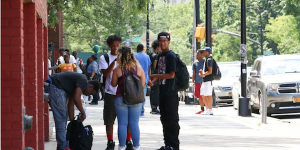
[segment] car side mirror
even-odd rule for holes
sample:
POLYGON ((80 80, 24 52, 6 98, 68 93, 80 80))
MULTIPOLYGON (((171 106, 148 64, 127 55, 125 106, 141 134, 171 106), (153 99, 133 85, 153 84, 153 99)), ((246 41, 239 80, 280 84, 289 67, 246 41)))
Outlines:
POLYGON ((251 77, 259 77, 258 72, 256 71, 251 71, 250 74, 251 77))

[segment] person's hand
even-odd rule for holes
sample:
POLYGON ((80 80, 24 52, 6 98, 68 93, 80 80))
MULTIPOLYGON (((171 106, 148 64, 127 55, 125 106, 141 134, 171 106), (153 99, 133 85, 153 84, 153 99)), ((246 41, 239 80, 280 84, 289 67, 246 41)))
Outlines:
POLYGON ((148 80, 148 86, 152 87, 154 85, 152 81, 150 80, 148 80))
POLYGON ((86 117, 85 113, 81 113, 80 118, 82 122, 86 119, 86 117))
POLYGON ((195 83, 193 81, 193 86, 195 89, 195 83))
POLYGON ((151 79, 149 80, 154 80, 156 77, 156 75, 154 74, 152 76, 151 74, 149 78, 151 79))
POLYGON ((90 82, 92 79, 93 78, 89 78, 90 82))
POLYGON ((200 77, 204 77, 203 71, 204 70, 200 69, 199 74, 200 77))
POLYGON ((58 66, 54 66, 53 68, 54 70, 58 68, 58 66))

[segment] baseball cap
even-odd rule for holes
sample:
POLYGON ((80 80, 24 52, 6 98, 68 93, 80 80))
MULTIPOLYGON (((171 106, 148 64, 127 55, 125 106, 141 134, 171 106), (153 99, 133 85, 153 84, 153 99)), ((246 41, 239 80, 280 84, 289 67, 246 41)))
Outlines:
POLYGON ((170 34, 166 32, 163 32, 159 33, 157 38, 159 41, 159 38, 168 38, 166 39, 170 40, 170 34))
POLYGON ((140 43, 137 47, 137 50, 143 50, 144 48, 145 47, 141 44, 140 43))
POLYGON ((211 53, 211 48, 209 47, 205 47, 204 49, 200 49, 200 51, 207 51, 211 53))
POLYGON ((63 54, 64 55, 70 55, 70 53, 65 51, 63 54))

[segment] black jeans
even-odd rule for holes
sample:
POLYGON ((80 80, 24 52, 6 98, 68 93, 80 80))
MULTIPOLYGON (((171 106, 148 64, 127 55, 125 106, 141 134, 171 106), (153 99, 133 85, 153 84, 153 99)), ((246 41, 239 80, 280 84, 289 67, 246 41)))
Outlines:
MULTIPOLYGON (((93 99, 91 103, 98 104, 98 100, 100 99, 99 95, 99 91, 97 92, 93 95, 93 99)), ((97 76, 95 73, 94 75, 94 76, 92 80, 99 80, 96 78, 97 76)), ((91 76, 91 74, 88 74, 88 81, 91 76)))
POLYGON ((173 94, 175 95, 164 97, 160 96, 159 99, 160 113, 161 117, 160 117, 163 128, 163 131, 165 146, 170 146, 174 148, 176 149, 174 150, 179 150, 179 129, 180 131, 179 120, 178 109, 179 103, 178 98, 178 94, 173 94))
POLYGON ((105 91, 105 83, 101 83, 100 81, 100 86, 101 98, 104 99, 105 91))
POLYGON ((152 87, 151 86, 150 99, 150 103, 152 107, 153 109, 153 107, 157 107, 159 104, 159 86, 160 85, 156 84, 152 87))

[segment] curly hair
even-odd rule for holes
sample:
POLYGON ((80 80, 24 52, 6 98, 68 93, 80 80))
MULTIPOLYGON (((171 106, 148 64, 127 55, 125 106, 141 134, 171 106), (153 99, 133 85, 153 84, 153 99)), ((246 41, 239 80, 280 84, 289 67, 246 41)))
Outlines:
POLYGON ((108 37, 106 41, 109 46, 111 44, 115 41, 119 41, 121 44, 122 40, 121 37, 117 35, 112 35, 108 37))
POLYGON ((135 59, 134 52, 129 48, 124 46, 122 47, 118 50, 118 52, 117 61, 119 65, 119 66, 122 70, 123 68, 127 70, 127 71, 131 69, 131 67, 138 66, 139 64, 139 63, 136 58, 135 59))

